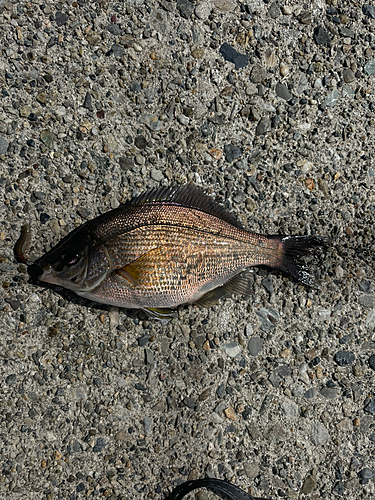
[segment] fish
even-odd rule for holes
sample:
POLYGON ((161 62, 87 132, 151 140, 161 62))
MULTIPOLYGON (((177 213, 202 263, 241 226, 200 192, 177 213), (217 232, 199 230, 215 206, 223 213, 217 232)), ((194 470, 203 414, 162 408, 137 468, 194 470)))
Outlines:
POLYGON ((148 191, 128 202, 83 224, 71 232, 43 256, 35 260, 29 258, 30 230, 25 226, 14 250, 19 259, 28 263, 35 262, 41 270, 39 280, 46 283, 61 286, 91 301, 127 309, 142 309, 158 319, 169 319, 176 316, 178 306, 189 303, 208 308, 221 298, 237 294, 249 296, 251 292, 251 267, 256 266, 265 266, 282 271, 307 286, 314 286, 316 281, 301 258, 317 247, 327 246, 327 238, 319 236, 305 236, 263 235, 247 231, 233 214, 192 184, 157 188, 148 191))

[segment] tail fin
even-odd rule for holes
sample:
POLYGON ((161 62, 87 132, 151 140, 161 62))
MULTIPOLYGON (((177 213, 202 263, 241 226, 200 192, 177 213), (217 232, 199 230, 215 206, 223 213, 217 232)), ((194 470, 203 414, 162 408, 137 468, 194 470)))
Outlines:
POLYGON ((308 286, 313 287, 315 284, 315 278, 309 273, 308 266, 299 257, 310 254, 314 248, 319 247, 328 246, 331 241, 327 238, 315 236, 283 236, 280 240, 282 246, 283 254, 282 260, 279 269, 293 277, 300 282, 308 286))

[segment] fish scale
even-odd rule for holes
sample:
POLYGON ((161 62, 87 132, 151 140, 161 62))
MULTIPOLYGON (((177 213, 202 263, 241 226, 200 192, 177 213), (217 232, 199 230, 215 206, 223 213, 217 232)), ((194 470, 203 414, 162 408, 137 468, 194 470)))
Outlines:
MULTIPOLYGON (((284 271, 310 287, 315 282, 300 257, 310 252, 312 248, 326 244, 325 238, 313 236, 267 236, 249 232, 242 227, 237 220, 220 205, 192 185, 152 190, 125 204, 86 223, 72 232, 37 262, 43 271, 40 280, 66 287, 79 295, 98 302, 128 308, 141 308, 160 318, 171 314, 170 309, 186 303, 196 303, 207 306, 224 296, 235 293, 248 294, 250 287, 249 273, 243 272, 253 266, 264 265, 284 271)), ((29 240, 29 235, 24 232, 15 248, 21 259, 26 260, 27 249, 22 248, 29 240)))

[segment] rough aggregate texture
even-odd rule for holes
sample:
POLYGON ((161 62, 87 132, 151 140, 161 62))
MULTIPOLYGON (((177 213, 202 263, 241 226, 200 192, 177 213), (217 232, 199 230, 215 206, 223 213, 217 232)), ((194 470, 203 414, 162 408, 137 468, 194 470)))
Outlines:
POLYGON ((374 161, 375 139, 375 10, 371 4, 346 0, 290 1, 185 0, 65 1, 0 1, 0 261, 1 277, 0 310, 1 375, 0 420, 0 497, 10 499, 162 499, 179 482, 205 476, 229 479, 258 497, 358 500, 375 498, 375 398, 374 161), (164 326, 140 312, 118 310, 90 303, 61 288, 45 286, 28 276, 26 265, 16 263, 12 251, 23 223, 30 222, 33 232, 31 255, 40 256, 77 225, 108 210, 148 188, 189 182, 202 186, 228 207, 252 231, 270 234, 314 234, 331 236, 333 246, 312 262, 320 288, 308 289, 274 271, 255 269, 251 298, 230 297, 210 309, 180 307, 179 318, 164 326))

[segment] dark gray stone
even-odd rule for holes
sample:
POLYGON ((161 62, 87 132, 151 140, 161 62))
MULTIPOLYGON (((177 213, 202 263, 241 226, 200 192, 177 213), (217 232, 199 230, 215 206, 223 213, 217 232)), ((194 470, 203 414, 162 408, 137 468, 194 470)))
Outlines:
POLYGON ((360 305, 366 308, 371 309, 374 307, 375 303, 375 299, 373 295, 366 294, 359 297, 358 302, 360 305))
POLYGON ((196 406, 196 400, 194 398, 186 397, 183 401, 185 405, 186 406, 191 409, 194 409, 196 406))
POLYGON ((286 365, 281 365, 273 371, 269 377, 269 380, 271 384, 275 387, 279 387, 284 378, 285 378, 291 375, 292 371, 290 367, 286 365))
POLYGON ((96 387, 100 388, 102 385, 102 379, 97 377, 93 378, 93 383, 96 387))
POLYGON ((364 15, 373 18, 371 19, 375 19, 375 6, 369 5, 370 4, 366 4, 362 7, 362 11, 364 15))
POLYGON ((375 471, 371 469, 367 468, 365 468, 358 472, 358 476, 362 479, 368 480, 369 479, 373 479, 371 478, 375 477, 375 471))
POLYGON ((366 293, 370 293, 368 292, 372 291, 372 286, 371 282, 367 280, 363 280, 359 285, 359 289, 363 292, 366 293))
POLYGON ((316 389, 314 387, 312 388, 311 388, 304 393, 304 397, 307 399, 311 399, 315 397, 316 393, 316 389))
POLYGON ((128 157, 120 157, 119 160, 120 167, 124 170, 128 170, 134 166, 134 161, 132 158, 128 157))
POLYGON ((66 14, 61 12, 56 12, 55 17, 55 21, 57 26, 60 27, 64 25, 65 25, 69 18, 70 17, 66 14))
POLYGON ((370 356, 369 361, 369 365, 371 369, 375 370, 375 354, 374 354, 370 356))
POLYGON ((343 71, 343 78, 346 83, 350 83, 354 81, 355 79, 355 75, 353 71, 349 68, 345 68, 343 71))
POLYGON ((264 79, 266 74, 264 69, 263 67, 259 65, 255 65, 252 70, 250 75, 250 79, 253 83, 257 84, 261 83, 264 79))
POLYGON ((98 453, 102 451, 107 445, 107 444, 104 438, 98 438, 95 445, 94 444, 93 451, 94 453, 98 453))
POLYGON ((9 144, 1 135, 0 138, 0 155, 2 155, 6 153, 8 149, 9 144))
POLYGON ((142 337, 138 337, 137 340, 139 347, 144 347, 149 341, 151 337, 149 336, 151 335, 145 335, 142 337))
POLYGON ((340 366, 346 366, 353 363, 355 360, 355 356, 353 352, 349 351, 341 350, 343 351, 338 351, 335 355, 334 359, 336 363, 340 366))
POLYGON ((338 496, 342 496, 344 493, 345 488, 344 485, 341 481, 338 481, 335 485, 333 489, 332 488, 332 493, 338 496))
POLYGON ((328 399, 333 399, 337 397, 338 393, 337 389, 336 388, 324 387, 320 392, 320 394, 324 397, 328 399))
POLYGON ((257 356, 261 351, 263 347, 263 339, 259 337, 251 337, 253 338, 249 339, 248 346, 248 350, 251 356, 257 356))
POLYGON ((256 128, 255 134, 258 136, 265 134, 271 130, 271 120, 267 117, 265 117, 261 119, 256 128))
POLYGON ((273 2, 270 7, 268 11, 269 16, 274 19, 277 19, 281 14, 280 8, 276 2, 273 2))
POLYGON ((121 58, 124 53, 124 49, 121 45, 117 44, 113 44, 110 50, 110 52, 117 58, 121 58))
POLYGON ((106 29, 107 29, 107 31, 116 36, 120 35, 122 30, 121 29, 118 25, 119 24, 112 23, 108 25, 106 29))
POLYGON ((87 109, 91 109, 92 107, 92 98, 90 93, 86 93, 85 99, 84 100, 83 107, 87 109))
POLYGON ((368 398, 365 400, 365 404, 364 411, 374 416, 375 416, 375 398, 368 398))
POLYGON ((6 378, 5 380, 8 385, 10 385, 16 383, 17 379, 17 375, 16 374, 12 374, 7 377, 6 378))
POLYGON ((235 64, 235 69, 237 70, 241 68, 246 67, 249 61, 249 57, 247 55, 241 54, 228 44, 224 43, 220 48, 219 52, 223 56, 225 60, 235 64))
POLYGON ((329 44, 331 42, 331 38, 327 32, 323 27, 319 26, 317 26, 314 30, 314 32, 313 37, 316 44, 319 45, 329 44))
POLYGON ((186 19, 190 19, 194 11, 195 7, 195 6, 190 3, 189 1, 185 0, 177 0, 177 8, 181 16, 182 17, 186 19))
POLYGON ((292 97, 286 85, 279 83, 277 83, 276 86, 275 91, 277 96, 287 101, 289 101, 292 97))
POLYGON ((145 137, 141 135, 135 138, 135 141, 134 141, 137 148, 142 150, 146 148, 147 146, 147 141, 145 137))
POLYGON ((272 278, 268 276, 267 277, 263 279, 261 283, 265 289, 269 294, 272 294, 274 291, 272 278))
POLYGON ((226 161, 230 163, 239 158, 242 156, 242 150, 239 146, 235 146, 230 144, 224 146, 224 152, 226 161))

